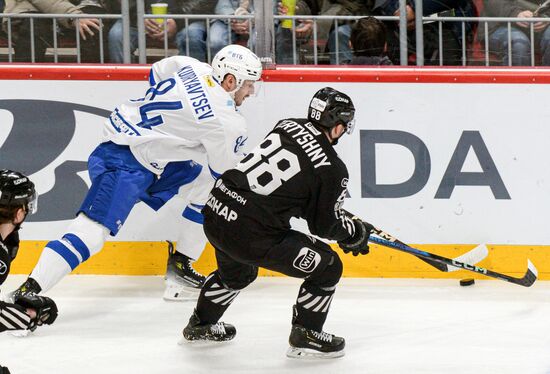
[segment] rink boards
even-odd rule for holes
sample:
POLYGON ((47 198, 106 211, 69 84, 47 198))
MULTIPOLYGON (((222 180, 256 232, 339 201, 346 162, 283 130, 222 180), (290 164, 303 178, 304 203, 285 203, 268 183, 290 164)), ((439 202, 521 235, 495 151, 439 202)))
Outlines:
MULTIPOLYGON (((317 89, 329 85, 350 94, 357 107, 356 133, 342 139, 337 149, 350 171, 349 194, 344 207, 405 241, 445 256, 454 257, 480 243, 487 243, 490 251, 489 258, 481 264, 495 270, 515 274, 525 271, 527 257, 539 268, 542 279, 549 279, 550 231, 548 227, 550 167, 550 108, 547 104, 550 71, 543 69, 399 69, 278 68, 264 73, 264 82, 257 96, 248 100, 242 109, 249 126, 248 150, 252 148, 280 118, 304 117, 311 96, 317 89)), ((85 194, 89 183, 86 171, 86 157, 100 141, 103 119, 124 99, 142 97, 147 87, 148 67, 103 67, 47 66, 0 66, 0 77, 5 88, 0 96, 0 166, 20 170, 31 175, 40 194, 38 215, 25 225, 22 236, 25 241, 12 271, 26 273, 32 268, 44 243, 61 235, 85 194)), ((179 212, 182 202, 176 200, 156 213, 139 203, 118 236, 99 254, 77 269, 80 274, 163 274, 167 248, 162 240, 177 238, 176 225, 169 219, 179 212)), ((346 276, 401 277, 446 277, 413 257, 383 248, 374 248, 369 256, 358 258, 343 255, 346 276)), ((206 271, 215 264, 209 247, 199 262, 199 270, 206 271)), ((453 273, 454 278, 465 273, 453 273)))

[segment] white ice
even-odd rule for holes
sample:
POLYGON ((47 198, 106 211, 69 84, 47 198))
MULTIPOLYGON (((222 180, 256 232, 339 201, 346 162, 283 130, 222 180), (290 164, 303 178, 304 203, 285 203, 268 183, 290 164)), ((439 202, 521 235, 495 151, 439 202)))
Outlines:
MULTIPOLYGON (((178 373, 376 373, 430 373, 445 374, 464 373, 527 374, 550 373, 550 282, 539 282, 529 289, 497 281, 477 281, 474 286, 460 287, 457 280, 379 279, 343 279, 337 290, 324 330, 346 337, 346 354, 343 358, 328 360, 300 360, 285 358, 292 308, 299 285, 299 280, 284 278, 261 278, 241 293, 223 319, 237 326, 237 337, 230 343, 191 344, 177 345, 184 327, 194 307, 194 302, 177 303, 162 301, 163 282, 160 277, 68 276, 48 294, 58 302, 60 316, 54 325, 42 327, 28 337, 18 338, 4 332, 0 338, 0 363, 10 368, 12 374, 55 373, 105 374, 178 373)), ((25 278, 21 276, 11 276, 3 287, 4 292, 18 286, 25 278)))

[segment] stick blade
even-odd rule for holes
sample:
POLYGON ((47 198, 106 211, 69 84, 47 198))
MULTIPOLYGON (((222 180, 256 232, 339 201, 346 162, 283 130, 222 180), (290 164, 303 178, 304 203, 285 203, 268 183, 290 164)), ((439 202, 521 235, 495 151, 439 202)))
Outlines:
MULTIPOLYGON (((488 255, 488 250, 485 244, 480 244, 473 249, 469 251, 458 257, 454 258, 455 261, 461 262, 472 266, 480 262, 485 259, 488 255)), ((452 272, 463 269, 462 268, 451 266, 449 264, 447 272, 452 272)))
POLYGON ((520 284, 526 287, 530 287, 537 280, 538 276, 538 271, 534 264, 528 259, 528 267, 527 271, 525 275, 522 279, 520 284))
POLYGON ((537 269, 532 262, 528 259, 528 268, 535 277, 538 277, 538 271, 537 269))

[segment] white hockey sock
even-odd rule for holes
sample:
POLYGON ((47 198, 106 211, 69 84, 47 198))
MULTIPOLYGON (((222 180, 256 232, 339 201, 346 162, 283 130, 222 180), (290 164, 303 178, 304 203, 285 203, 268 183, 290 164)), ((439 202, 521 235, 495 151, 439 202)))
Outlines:
POLYGON ((84 214, 80 214, 72 223, 69 227, 67 233, 59 240, 54 240, 49 242, 44 249, 38 262, 30 276, 32 278, 36 280, 44 292, 48 290, 58 283, 64 276, 68 274, 83 262, 98 252, 102 248, 108 235, 109 230, 100 224, 89 219, 84 214))
POLYGON ((180 228, 179 230, 180 234, 177 240, 176 250, 181 253, 194 260, 197 260, 201 255, 204 250, 207 240, 203 230, 202 221, 202 216, 200 213, 201 206, 190 204, 184 211, 183 216, 180 220, 180 228))
POLYGON ((45 247, 37 264, 33 270, 30 277, 37 281, 41 288, 42 292, 46 292, 59 282, 63 277, 72 271, 71 266, 57 253, 53 250, 47 247, 45 247))

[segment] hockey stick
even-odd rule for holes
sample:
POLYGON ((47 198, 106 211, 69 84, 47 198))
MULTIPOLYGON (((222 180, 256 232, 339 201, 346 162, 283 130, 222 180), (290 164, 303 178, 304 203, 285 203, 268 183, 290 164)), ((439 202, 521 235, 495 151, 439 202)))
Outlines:
MULTIPOLYGON (((453 259, 455 261, 462 262, 473 265, 481 261, 487 257, 488 251, 485 245, 479 245, 467 253, 466 253, 453 259)), ((435 268, 443 272, 450 272, 459 270, 460 268, 439 262, 432 259, 418 256, 418 258, 435 268)), ((391 242, 395 242, 405 246, 408 246, 391 235, 379 229, 374 227, 371 232, 391 242)), ((344 209, 344 213, 351 219, 360 219, 360 218, 349 212, 344 209)))
POLYGON ((487 276, 505 281, 526 287, 529 287, 536 281, 538 274, 537 270, 530 260, 528 260, 528 267, 525 275, 521 278, 517 278, 483 268, 471 265, 455 260, 451 259, 427 252, 416 249, 400 242, 386 240, 372 235, 369 239, 370 242, 391 248, 411 254, 419 258, 428 259, 435 262, 460 268, 487 276))
MULTIPOLYGON (((487 257, 488 251, 485 245, 480 244, 470 251, 451 260, 465 263, 471 265, 473 265, 481 261, 487 257)), ((461 269, 458 267, 435 261, 431 258, 417 257, 421 260, 443 272, 452 272, 461 269)), ((375 227, 371 232, 379 236, 384 239, 406 246, 408 246, 391 235, 375 227)))

